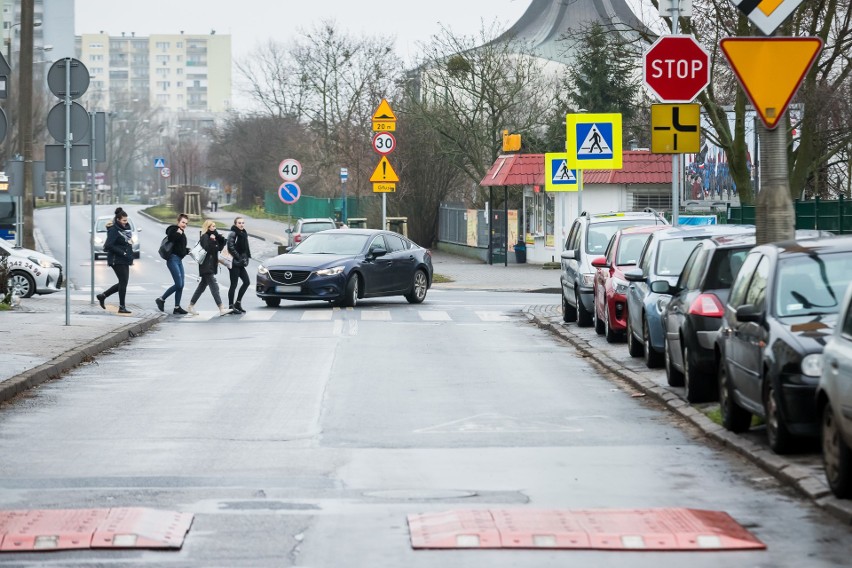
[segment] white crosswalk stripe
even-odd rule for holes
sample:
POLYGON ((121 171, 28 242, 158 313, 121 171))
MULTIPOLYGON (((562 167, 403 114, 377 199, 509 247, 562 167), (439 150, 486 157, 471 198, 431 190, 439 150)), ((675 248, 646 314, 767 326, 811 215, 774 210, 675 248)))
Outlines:
POLYGON ((496 311, 475 311, 475 313, 479 319, 485 322, 495 322, 510 321, 511 319, 509 316, 502 312, 496 311))
POLYGON ((300 319, 303 321, 331 321, 334 315, 331 310, 315 310, 313 311, 305 311, 300 319))
POLYGON ((362 321, 392 321, 390 310, 377 310, 375 311, 362 311, 360 315, 362 321))
POLYGON ((238 317, 240 321, 269 321, 275 316, 277 312, 273 310, 254 310, 241 315, 234 317, 238 317))
POLYGON ((417 312, 422 321, 453 321, 449 314, 445 311, 440 311, 434 310, 424 311, 426 310, 417 312))

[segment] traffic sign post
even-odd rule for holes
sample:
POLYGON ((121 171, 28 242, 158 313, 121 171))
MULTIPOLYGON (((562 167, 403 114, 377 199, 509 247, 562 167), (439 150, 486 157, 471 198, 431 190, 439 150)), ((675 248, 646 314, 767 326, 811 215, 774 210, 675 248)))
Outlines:
POLYGON ((299 160, 291 159, 285 159, 280 162, 278 170, 281 178, 286 181, 294 181, 298 180, 302 172, 302 168, 299 160))
POLYGON ((700 104, 653 104, 651 108, 651 153, 666 154, 698 153, 700 149, 700 104))
POLYGON ((545 153, 545 192, 578 192, 578 184, 577 171, 568 167, 568 158, 567 153, 545 153))
POLYGON ((300 186, 294 182, 285 182, 279 186, 278 191, 279 200, 286 204, 291 205, 297 202, 301 194, 300 186))
POLYGON ((396 146, 396 138, 389 132, 379 132, 373 137, 372 146, 374 151, 382 155, 386 155, 393 152, 396 146))
POLYGON ((372 131, 396 131, 396 117, 386 99, 383 98, 372 117, 372 131))
POLYGON ((710 54, 690 35, 670 35, 660 37, 643 55, 643 70, 644 82, 661 102, 670 102, 689 103, 702 91, 706 88, 710 81, 710 54))

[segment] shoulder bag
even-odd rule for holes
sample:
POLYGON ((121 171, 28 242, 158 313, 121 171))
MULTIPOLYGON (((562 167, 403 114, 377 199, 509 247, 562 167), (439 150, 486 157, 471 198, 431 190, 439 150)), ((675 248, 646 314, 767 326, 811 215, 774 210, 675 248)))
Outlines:
POLYGON ((190 254, 196 261, 199 265, 203 263, 208 252, 204 249, 199 240, 192 248, 190 251, 190 254))
POLYGON ((168 236, 164 237, 158 250, 159 256, 165 260, 168 260, 173 252, 174 246, 174 242, 170 241, 168 236))

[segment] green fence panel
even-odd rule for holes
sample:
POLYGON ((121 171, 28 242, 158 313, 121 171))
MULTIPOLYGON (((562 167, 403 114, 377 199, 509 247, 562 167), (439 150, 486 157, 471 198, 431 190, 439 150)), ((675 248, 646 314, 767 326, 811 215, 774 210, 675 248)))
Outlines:
MULTIPOLYGON (((286 204, 279 199, 277 192, 267 191, 264 200, 264 209, 266 213, 274 215, 289 216, 296 218, 318 218, 327 217, 339 220, 341 214, 342 198, 324 198, 308 196, 301 196, 295 204, 290 205, 286 204)), ((367 209, 365 198, 347 197, 347 217, 363 217, 367 209)))
MULTIPOLYGON (((815 229, 831 231, 836 234, 847 234, 852 233, 852 208, 847 199, 841 197, 836 200, 825 200, 817 199, 806 201, 794 200, 795 224, 795 229, 815 229)), ((739 207, 730 207, 728 223, 755 223, 755 206, 741 206, 739 207)))

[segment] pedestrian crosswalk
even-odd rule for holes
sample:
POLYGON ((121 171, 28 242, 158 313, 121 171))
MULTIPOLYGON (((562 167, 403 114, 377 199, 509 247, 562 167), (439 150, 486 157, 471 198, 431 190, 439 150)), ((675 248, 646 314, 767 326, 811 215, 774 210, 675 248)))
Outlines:
POLYGON ((251 322, 267 322, 280 321, 304 323, 341 322, 379 322, 424 324, 459 323, 489 323, 513 321, 519 316, 519 312, 492 310, 476 310, 457 308, 452 310, 405 308, 392 310, 349 308, 301 308, 289 306, 285 308, 259 308, 240 315, 230 314, 226 316, 220 316, 218 310, 199 310, 198 316, 169 316, 166 322, 194 324, 213 321, 232 322, 240 321, 251 322))

